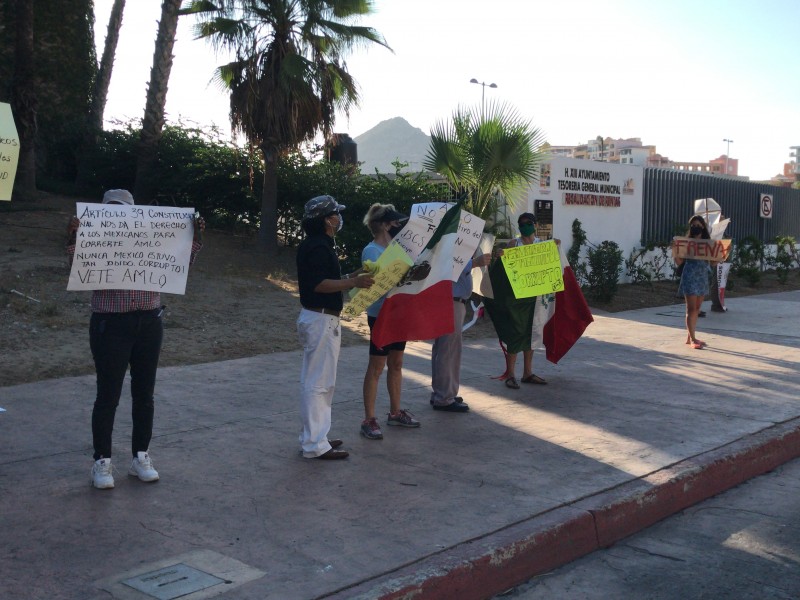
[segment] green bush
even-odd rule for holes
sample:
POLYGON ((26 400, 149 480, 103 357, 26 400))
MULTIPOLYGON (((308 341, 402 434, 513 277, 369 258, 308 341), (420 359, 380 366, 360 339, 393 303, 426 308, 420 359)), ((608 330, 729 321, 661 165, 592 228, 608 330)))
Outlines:
MULTIPOLYGON (((198 128, 179 123, 165 126, 155 169, 157 183, 154 201, 158 204, 194 208, 202 214, 210 228, 254 233, 260 225, 263 169, 260 151, 241 148, 223 138, 216 128, 198 128)), ((448 200, 451 196, 447 187, 430 182, 426 174, 400 173, 406 165, 397 162, 395 175, 364 175, 349 167, 323 160, 320 147, 280 157, 278 167, 278 232, 286 246, 295 246, 302 238, 301 220, 305 203, 316 195, 329 194, 348 207, 344 213, 345 227, 335 238, 344 269, 353 270, 359 266, 362 248, 373 238, 361 220, 374 202, 393 203, 398 210, 407 214, 414 203, 448 200)), ((105 190, 115 188, 133 189, 136 169, 136 150, 140 133, 140 123, 136 120, 115 123, 116 129, 102 132, 96 145, 86 151, 88 168, 81 181, 81 188, 77 190, 75 182, 56 178, 48 180, 49 189, 55 193, 76 194, 99 201, 105 190)))
MULTIPOLYGON (((180 124, 166 126, 160 143, 155 173, 157 181, 154 200, 157 204, 186 207, 191 206, 202 214, 210 227, 229 229, 255 229, 258 225, 263 174, 259 156, 222 139, 220 132, 215 128, 201 129, 180 124)), ((105 190, 115 188, 133 189, 136 172, 136 149, 140 133, 140 125, 136 120, 118 124, 116 129, 102 132, 96 146, 88 150, 87 163, 90 167, 84 177, 81 192, 84 196, 100 198, 105 190)), ((62 192, 69 192, 68 184, 62 183, 62 192)))
POLYGON ((637 250, 633 248, 627 260, 625 258, 625 270, 626 274, 634 284, 645 283, 652 287, 653 281, 661 281, 665 279, 664 268, 670 261, 670 245, 665 243, 660 243, 650 242, 643 247, 637 250), (648 258, 648 254, 652 255, 648 258))
POLYGON ((588 284, 587 273, 587 267, 585 262, 581 261, 581 251, 587 240, 586 234, 579 219, 575 219, 572 224, 572 234, 573 242, 566 255, 578 283, 582 287, 588 284))
POLYGON ((751 288, 757 286, 761 278, 761 266, 765 258, 765 248, 763 243, 755 236, 748 236, 737 242, 732 263, 732 271, 738 276, 742 277, 751 288))
POLYGON ((413 203, 445 200, 441 186, 431 183, 425 174, 399 173, 407 165, 395 163, 396 172, 394 176, 380 175, 362 175, 343 165, 324 161, 316 162, 305 156, 293 155, 280 163, 278 176, 279 198, 279 228, 286 233, 286 245, 296 245, 302 238, 301 222, 304 203, 309 199, 320 194, 330 194, 347 207, 343 214, 345 223, 343 229, 335 238, 343 270, 352 271, 361 266, 361 251, 373 239, 370 231, 363 223, 363 219, 372 203, 393 204, 398 211, 408 214, 413 203))
POLYGON ((588 248, 588 266, 590 270, 587 275, 590 295, 599 302, 610 302, 617 292, 618 280, 622 272, 623 254, 618 245, 612 241, 604 241, 596 248, 588 248))
POLYGON ((774 241, 776 248, 775 255, 768 258, 768 264, 775 268, 778 281, 782 284, 786 283, 793 264, 797 264, 796 240, 790 236, 777 236, 774 241))

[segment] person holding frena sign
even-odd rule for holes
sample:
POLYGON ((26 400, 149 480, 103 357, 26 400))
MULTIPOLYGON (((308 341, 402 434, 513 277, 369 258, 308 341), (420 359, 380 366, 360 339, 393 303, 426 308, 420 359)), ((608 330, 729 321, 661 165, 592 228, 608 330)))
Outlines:
MULTIPOLYGON (((674 262, 679 266, 683 264, 679 288, 679 293, 684 296, 686 305, 685 323, 688 333, 686 343, 695 349, 701 349, 707 344, 696 337, 696 326, 702 303, 709 290, 709 278, 710 268, 709 261, 691 258, 682 258, 675 256, 675 249, 673 249, 674 262)), ((689 222, 689 229, 686 234, 686 238, 709 240, 711 236, 705 221, 700 215, 694 215, 689 222)))

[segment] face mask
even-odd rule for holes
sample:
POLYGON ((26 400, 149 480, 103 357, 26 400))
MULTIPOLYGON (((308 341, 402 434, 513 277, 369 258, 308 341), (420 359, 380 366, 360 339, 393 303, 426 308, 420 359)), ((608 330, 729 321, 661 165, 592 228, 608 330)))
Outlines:
POLYGON ((338 218, 338 224, 336 228, 336 233, 340 232, 343 226, 343 218, 341 214, 339 213, 335 213, 338 218))
POLYGON ((690 227, 690 235, 692 236, 699 235, 703 233, 703 228, 700 226, 695 226, 697 225, 690 227))
POLYGON ((521 235, 525 237, 530 237, 534 232, 534 224, 520 224, 519 228, 521 235))
POLYGON ((403 225, 393 225, 395 226, 391 226, 388 230, 389 235, 393 238, 403 229, 403 225))

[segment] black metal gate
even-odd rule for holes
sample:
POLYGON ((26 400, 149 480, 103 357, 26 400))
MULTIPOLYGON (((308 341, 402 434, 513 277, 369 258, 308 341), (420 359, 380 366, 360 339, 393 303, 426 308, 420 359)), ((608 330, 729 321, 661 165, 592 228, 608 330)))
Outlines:
POLYGON ((712 198, 720 204, 724 216, 732 219, 724 236, 737 240, 753 235, 766 243, 773 241, 776 236, 792 236, 796 239, 800 238, 800 190, 779 187, 717 176, 658 168, 644 168, 643 184, 642 244, 649 242, 668 242, 676 233, 676 229, 683 230, 693 212, 693 200, 704 198, 712 198), (773 218, 763 220, 759 215, 760 194, 769 194, 772 198, 773 218))

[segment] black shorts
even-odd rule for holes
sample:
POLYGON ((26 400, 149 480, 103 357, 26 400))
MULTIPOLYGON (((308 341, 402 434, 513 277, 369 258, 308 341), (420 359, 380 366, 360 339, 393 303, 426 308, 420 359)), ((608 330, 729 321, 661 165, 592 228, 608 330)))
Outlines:
POLYGON ((382 348, 376 347, 372 341, 372 330, 377 318, 368 316, 368 324, 370 331, 370 339, 369 356, 388 356, 390 351, 405 351, 406 342, 396 342, 389 344, 382 348))

